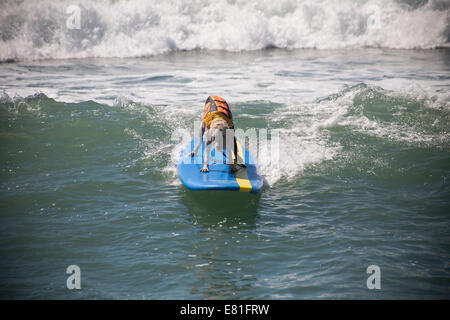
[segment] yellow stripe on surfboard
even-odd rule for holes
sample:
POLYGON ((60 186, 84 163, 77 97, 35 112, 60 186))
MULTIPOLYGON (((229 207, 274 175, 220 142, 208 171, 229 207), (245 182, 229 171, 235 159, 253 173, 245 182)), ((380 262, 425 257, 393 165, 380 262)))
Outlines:
MULTIPOLYGON (((248 178, 247 172, 245 168, 240 168, 235 174, 237 183, 238 183, 240 187, 239 191, 242 192, 250 192, 252 188, 251 184, 248 178)), ((245 160, 244 156, 242 152, 242 147, 240 143, 236 140, 238 154, 241 159, 245 160)), ((234 152, 233 154, 233 160, 235 157, 234 152)))

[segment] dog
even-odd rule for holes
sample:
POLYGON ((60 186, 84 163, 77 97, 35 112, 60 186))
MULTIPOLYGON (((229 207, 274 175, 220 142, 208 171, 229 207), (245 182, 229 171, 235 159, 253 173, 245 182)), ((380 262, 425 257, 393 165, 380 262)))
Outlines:
POLYGON ((216 96, 209 96, 206 101, 202 118, 202 125, 199 134, 198 143, 190 154, 191 157, 194 157, 202 143, 204 137, 205 137, 206 153, 204 164, 200 171, 205 172, 209 172, 209 159, 211 144, 212 144, 217 153, 226 151, 227 163, 231 165, 231 170, 235 172, 239 169, 246 167, 242 158, 238 155, 233 120, 231 111, 226 101, 222 97, 216 96), (234 159, 232 156, 234 153, 234 159))

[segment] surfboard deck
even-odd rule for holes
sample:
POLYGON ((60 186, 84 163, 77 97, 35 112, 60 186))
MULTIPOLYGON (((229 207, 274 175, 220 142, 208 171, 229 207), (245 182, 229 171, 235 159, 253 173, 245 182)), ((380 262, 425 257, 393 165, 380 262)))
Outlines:
POLYGON ((194 190, 223 190, 243 192, 258 193, 261 189, 263 185, 263 178, 257 173, 255 161, 247 149, 237 141, 238 155, 245 160, 246 168, 241 168, 237 171, 233 172, 230 165, 226 163, 226 156, 221 152, 216 152, 211 146, 209 165, 209 172, 199 172, 203 166, 204 162, 205 143, 204 140, 196 155, 192 157, 189 155, 196 145, 198 138, 194 138, 181 150, 179 162, 177 166, 178 177, 186 188, 194 190))

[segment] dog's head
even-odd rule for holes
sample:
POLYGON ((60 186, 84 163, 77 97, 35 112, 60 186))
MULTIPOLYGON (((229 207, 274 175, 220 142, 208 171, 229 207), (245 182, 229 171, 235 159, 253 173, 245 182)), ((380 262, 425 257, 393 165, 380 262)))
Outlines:
POLYGON ((226 121, 222 119, 217 119, 212 122, 210 127, 211 133, 211 140, 215 149, 218 150, 222 150, 226 148, 226 145, 227 135, 229 127, 226 121))

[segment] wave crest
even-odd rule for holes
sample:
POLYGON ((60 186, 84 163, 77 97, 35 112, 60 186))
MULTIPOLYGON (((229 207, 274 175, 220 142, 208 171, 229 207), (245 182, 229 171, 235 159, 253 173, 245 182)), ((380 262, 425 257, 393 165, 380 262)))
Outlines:
POLYGON ((67 58, 104 57, 131 57, 155 55, 176 50, 208 49, 233 51, 254 50, 275 47, 292 49, 300 48, 332 49, 366 47, 380 47, 410 49, 417 48, 424 49, 448 46, 450 35, 448 6, 445 1, 405 1, 371 0, 365 1, 345 0, 337 2, 332 0, 313 1, 309 0, 257 1, 224 0, 192 1, 179 1, 173 0, 161 2, 135 1, 131 2, 123 0, 90 2, 85 0, 74 6, 72 1, 25 1, 21 2, 7 1, 0 4, 0 61, 67 58))

